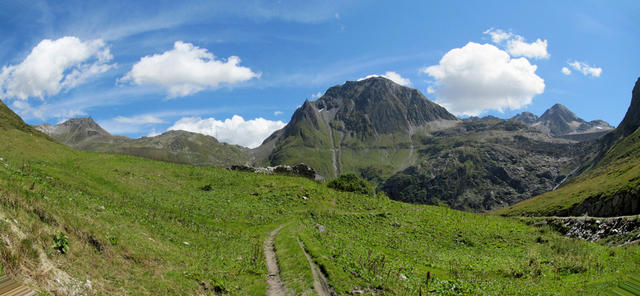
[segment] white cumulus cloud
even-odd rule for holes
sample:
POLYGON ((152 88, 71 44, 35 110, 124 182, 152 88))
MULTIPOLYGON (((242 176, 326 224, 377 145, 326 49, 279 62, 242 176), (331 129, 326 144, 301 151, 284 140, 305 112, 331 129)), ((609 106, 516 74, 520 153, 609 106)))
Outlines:
POLYGON ((168 130, 182 130, 199 133, 215 137, 218 141, 254 148, 259 146, 269 135, 285 126, 285 123, 281 121, 273 121, 262 118, 247 120, 240 116, 234 115, 231 119, 227 119, 221 121, 214 118, 184 117, 175 122, 168 130))
POLYGON ((374 77, 383 77, 393 81, 394 82, 401 85, 406 86, 410 86, 412 82, 408 79, 403 77, 399 74, 395 72, 391 71, 389 71, 384 74, 380 75, 376 74, 370 75, 367 76, 359 79, 356 81, 359 81, 374 77))
POLYGON ((568 68, 566 67, 562 67, 562 69, 561 70, 563 74, 567 75, 571 75, 572 71, 568 68))
POLYGON ((515 56, 516 57, 521 56, 529 58, 540 59, 548 59, 550 55, 547 50, 547 46, 548 44, 547 40, 543 40, 539 39, 532 43, 527 43, 522 37, 518 36, 516 38, 512 39, 507 42, 507 50, 511 56, 515 56))
POLYGON ((503 31, 504 30, 491 28, 482 33, 489 35, 491 38, 493 43, 498 44, 499 44, 506 40, 511 38, 513 35, 512 33, 503 31))
POLYGON ((567 62, 570 67, 586 76, 599 77, 601 77, 600 76, 602 72, 602 68, 598 67, 593 67, 583 62, 575 61, 571 62, 567 62))
POLYGON ((427 67, 423 71, 435 79, 434 90, 436 101, 455 114, 462 115, 476 116, 485 111, 493 109, 502 112, 505 108, 514 109, 519 109, 531 103, 534 96, 543 93, 545 86, 544 80, 536 74, 537 66, 530 64, 526 58, 511 58, 508 53, 492 45, 470 42, 463 47, 452 49, 443 56, 438 65, 427 67))
POLYGON ((548 41, 539 39, 531 43, 527 43, 524 37, 510 32, 506 32, 500 29, 496 29, 490 28, 483 33, 490 36, 494 44, 506 46, 505 50, 513 57, 524 57, 536 59, 548 59, 550 55, 547 50, 548 41))
POLYGON ((115 64, 108 64, 113 58, 109 49, 101 39, 89 41, 82 41, 76 37, 68 36, 55 40, 45 39, 38 43, 21 63, 17 65, 4 66, 0 74, 0 95, 10 98, 26 99, 30 97, 37 97, 43 100, 45 96, 54 95, 65 89, 69 89, 77 86, 91 77, 104 72, 112 68, 115 64))
POLYGON ((205 49, 180 41, 175 41, 173 49, 160 54, 142 57, 125 76, 120 79, 121 82, 131 82, 138 85, 158 85, 166 88, 170 98, 192 95, 207 88, 214 88, 222 84, 235 84, 261 76, 247 67, 239 66, 240 58, 236 56, 231 56, 224 61, 216 59, 214 55, 205 49))

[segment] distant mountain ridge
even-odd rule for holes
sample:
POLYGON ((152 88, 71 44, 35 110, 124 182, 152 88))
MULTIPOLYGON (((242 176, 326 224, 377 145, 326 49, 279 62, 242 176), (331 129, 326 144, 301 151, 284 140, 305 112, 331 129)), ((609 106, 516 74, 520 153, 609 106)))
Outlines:
POLYGON ((185 131, 169 131, 157 136, 133 139, 121 136, 113 136, 97 124, 92 118, 74 118, 53 126, 48 124, 33 126, 59 142, 75 148, 90 151, 134 155, 158 160, 198 165, 209 165, 223 167, 228 167, 232 165, 246 164, 251 161, 249 148, 219 142, 213 137, 185 131))
POLYGON ((547 110, 539 117, 529 112, 523 112, 510 119, 522 122, 552 136, 564 136, 573 135, 596 134, 596 137, 614 129, 613 127, 603 120, 595 120, 588 122, 576 115, 566 107, 560 104, 556 104, 547 110))

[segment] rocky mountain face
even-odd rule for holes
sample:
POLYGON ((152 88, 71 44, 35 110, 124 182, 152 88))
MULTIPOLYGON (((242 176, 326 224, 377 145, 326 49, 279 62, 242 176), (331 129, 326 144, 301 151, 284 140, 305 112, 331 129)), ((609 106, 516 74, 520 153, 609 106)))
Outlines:
POLYGON ((543 132, 555 137, 564 136, 574 136, 575 139, 583 139, 596 138, 614 129, 614 128, 604 121, 600 120, 587 121, 577 116, 567 108, 560 104, 556 104, 547 110, 539 117, 529 112, 523 112, 511 118, 513 120, 522 122, 543 132), (579 135, 583 137, 576 137, 579 135))
POLYGON ((59 142, 75 148, 90 151, 133 155, 158 160, 197 165, 207 165, 225 167, 233 165, 249 163, 251 159, 249 149, 239 146, 218 142, 215 138, 201 134, 184 131, 168 131, 158 136, 133 139, 120 136, 112 136, 90 118, 75 118, 54 126, 46 124, 34 127, 53 138, 59 142))
POLYGON ((622 136, 626 136, 634 132, 640 125, 640 78, 638 78, 632 91, 632 97, 630 105, 627 112, 625 116, 619 125, 617 129, 621 134, 622 136))
POLYGON ((578 142, 551 137, 537 130, 517 121, 493 120, 495 121, 466 121, 455 127, 422 138, 416 164, 390 177, 381 185, 381 189, 394 199, 414 203, 437 204, 445 204, 453 208, 470 211, 482 211, 501 208, 542 193, 552 190, 571 176, 582 163, 591 159, 597 152, 592 142, 578 142))
POLYGON ((519 121, 526 124, 530 126, 533 125, 538 122, 539 118, 538 116, 532 113, 528 112, 523 112, 511 118, 512 120, 519 121))
POLYGON ((402 169, 413 163, 415 156, 412 137, 417 134, 458 124, 458 119, 442 107, 428 100, 417 90, 399 85, 385 78, 375 77, 360 81, 349 81, 342 85, 329 88, 322 97, 313 102, 307 100, 293 115, 286 127, 268 138, 258 150, 261 154, 266 156, 266 164, 274 165, 304 162, 328 177, 335 177, 341 173, 366 170, 383 175, 402 169))
POLYGON ((71 146, 77 147, 81 147, 95 139, 113 137, 109 133, 97 124, 90 116, 86 118, 73 118, 54 126, 47 124, 33 126, 35 128, 57 140, 61 143, 71 146))

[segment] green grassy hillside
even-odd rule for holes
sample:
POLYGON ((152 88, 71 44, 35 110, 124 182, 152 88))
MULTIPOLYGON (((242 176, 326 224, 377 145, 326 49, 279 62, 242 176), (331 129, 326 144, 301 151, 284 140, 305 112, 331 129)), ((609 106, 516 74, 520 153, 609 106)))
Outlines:
MULTIPOLYGON (((284 225, 274 240, 284 283, 293 295, 312 295, 312 277, 301 244, 326 274, 330 285, 342 296, 356 289, 384 295, 416 295, 421 290, 447 295, 491 294, 496 295, 599 294, 622 282, 630 272, 640 270, 639 246, 612 247, 561 237, 548 228, 534 228, 514 219, 461 212, 442 207, 414 205, 392 201, 381 195, 371 196, 334 191, 323 184, 301 178, 262 175, 153 161, 136 157, 78 151, 56 143, 37 132, 25 132, 25 125, 18 119, 10 124, 3 121, 0 138, 0 263, 5 271, 44 293, 116 295, 192 295, 197 294, 264 295, 267 284, 263 244, 270 231, 284 225), (64 254, 53 247, 68 246, 64 254)), ((11 118, 10 114, 2 114, 0 118, 11 118)))

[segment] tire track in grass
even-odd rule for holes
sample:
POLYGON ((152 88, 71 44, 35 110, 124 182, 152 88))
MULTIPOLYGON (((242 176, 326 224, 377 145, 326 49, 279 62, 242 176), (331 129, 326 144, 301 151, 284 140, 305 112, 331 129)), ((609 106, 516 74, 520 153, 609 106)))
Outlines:
POLYGON ((304 244, 297 237, 297 241, 309 263, 312 272, 313 278, 313 285, 317 295, 322 296, 332 296, 337 295, 333 289, 329 284, 327 279, 323 272, 320 269, 313 260, 307 250, 304 244))
POLYGON ((283 224, 274 230, 270 232, 268 237, 264 243, 264 249, 268 273, 267 278, 268 287, 266 296, 286 296, 286 288, 283 283, 280 274, 280 269, 275 251, 274 243, 275 237, 278 233, 286 224, 283 224))

